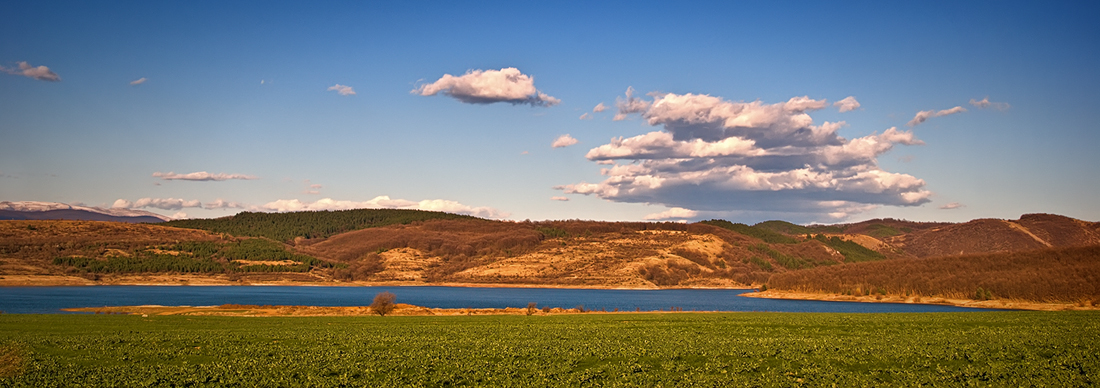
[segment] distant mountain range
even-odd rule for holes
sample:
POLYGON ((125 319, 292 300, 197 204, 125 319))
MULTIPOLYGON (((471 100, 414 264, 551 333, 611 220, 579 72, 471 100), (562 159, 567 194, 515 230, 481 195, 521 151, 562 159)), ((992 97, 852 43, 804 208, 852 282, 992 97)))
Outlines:
POLYGON ((171 218, 150 212, 139 210, 112 208, 91 207, 51 202, 29 201, 1 201, 0 206, 0 220, 68 220, 107 221, 133 223, 157 223, 171 220, 171 218))

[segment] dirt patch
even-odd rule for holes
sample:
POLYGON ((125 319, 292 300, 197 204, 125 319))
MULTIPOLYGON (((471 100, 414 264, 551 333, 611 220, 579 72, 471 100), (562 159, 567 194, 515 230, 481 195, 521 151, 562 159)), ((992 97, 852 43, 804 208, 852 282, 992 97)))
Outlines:
POLYGON ((301 264, 301 263, 289 260, 275 261, 267 261, 245 260, 234 260, 233 262, 237 263, 243 266, 258 265, 283 266, 292 266, 301 264))
POLYGON ((13 345, 0 346, 0 378, 7 378, 17 376, 22 372, 23 362, 23 353, 20 348, 13 345))

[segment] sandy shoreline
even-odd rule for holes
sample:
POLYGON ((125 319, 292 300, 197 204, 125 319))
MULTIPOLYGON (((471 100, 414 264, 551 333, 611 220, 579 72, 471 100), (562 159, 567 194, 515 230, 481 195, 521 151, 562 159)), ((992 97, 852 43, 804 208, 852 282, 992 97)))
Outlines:
MULTIPOLYGON (((371 316, 378 315, 368 306, 303 306, 281 305, 240 305, 229 304, 217 306, 164 306, 156 305, 65 308, 61 311, 101 314, 142 315, 230 316, 255 317, 296 316, 308 317, 327 316, 371 316)), ((515 307, 497 308, 432 308, 398 303, 393 311, 386 316, 442 316, 505 315, 525 315, 540 316, 570 314, 672 313, 711 313, 706 311, 660 310, 582 310, 578 308, 542 307, 530 311, 526 308, 515 307)))
POLYGON ((0 287, 42 287, 65 286, 101 286, 116 285, 139 286, 297 286, 308 287, 313 286, 336 287, 392 287, 415 286, 484 288, 523 288, 645 290, 692 289, 748 290, 755 289, 747 286, 737 287, 688 286, 663 288, 653 287, 647 288, 610 285, 495 283, 478 283, 458 282, 436 283, 405 281, 367 282, 317 281, 284 280, 266 281, 233 280, 216 277, 178 276, 122 276, 97 281, 73 276, 31 275, 3 275, 0 279, 0 287))
POLYGON ((1032 301, 999 299, 981 301, 975 300, 938 297, 904 296, 897 295, 873 296, 856 296, 837 294, 795 292, 787 291, 767 290, 741 294, 741 296, 748 297, 771 299, 807 300, 847 302, 925 304, 946 305, 973 308, 1020 310, 1049 311, 1088 310, 1098 310, 1100 307, 1084 303, 1054 302, 1036 302, 1032 301))

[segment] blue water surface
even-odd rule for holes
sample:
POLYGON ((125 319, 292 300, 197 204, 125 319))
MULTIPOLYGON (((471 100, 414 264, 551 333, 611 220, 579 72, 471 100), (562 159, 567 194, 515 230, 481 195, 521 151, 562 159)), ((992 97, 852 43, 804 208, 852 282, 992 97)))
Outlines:
POLYGON ((395 293, 398 302, 434 308, 490 308, 525 307, 530 302, 535 302, 540 306, 571 308, 581 306, 589 310, 635 310, 648 311, 678 309, 685 311, 837 312, 858 313, 992 311, 987 309, 976 309, 938 305, 782 300, 744 297, 739 295, 752 290, 671 289, 661 290, 623 290, 532 288, 481 288, 425 286, 354 287, 289 286, 80 286, 76 287, 0 287, 0 312, 13 313, 57 314, 61 308, 141 305, 190 306, 207 306, 227 304, 343 306, 368 306, 376 294, 385 291, 395 293))

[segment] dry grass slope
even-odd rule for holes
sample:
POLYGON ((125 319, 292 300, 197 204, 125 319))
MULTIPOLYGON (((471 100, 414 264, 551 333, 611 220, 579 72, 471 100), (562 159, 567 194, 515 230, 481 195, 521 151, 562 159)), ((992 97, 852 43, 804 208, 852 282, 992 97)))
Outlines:
POLYGON ((905 259, 851 264, 776 274, 767 283, 769 289, 857 295, 881 293, 892 295, 916 295, 971 299, 982 299, 986 297, 1044 302, 1077 302, 1100 303, 1100 246, 1057 248, 1018 252, 981 254, 918 259, 905 259), (975 297, 979 288, 990 293, 982 298, 975 297))

